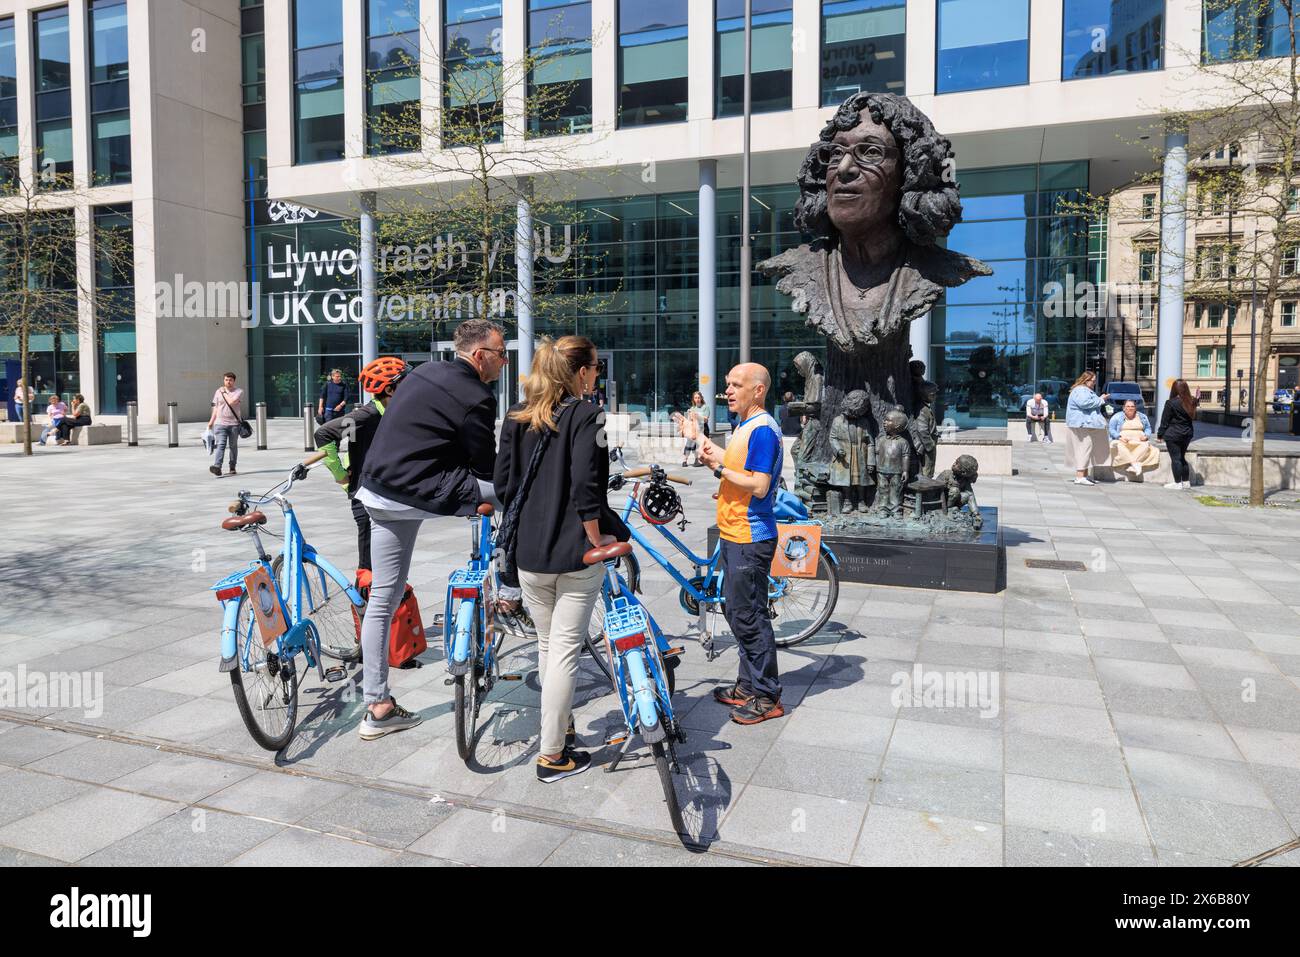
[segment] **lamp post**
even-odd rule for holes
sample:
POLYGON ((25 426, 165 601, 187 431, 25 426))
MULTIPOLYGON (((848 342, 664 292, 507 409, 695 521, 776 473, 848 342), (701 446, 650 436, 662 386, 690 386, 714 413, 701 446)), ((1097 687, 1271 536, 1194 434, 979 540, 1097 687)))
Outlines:
POLYGON ((751 330, 750 290, 751 284, 750 210, 751 94, 751 0, 744 0, 743 114, 742 169, 742 198, 740 268, 739 359, 741 363, 750 362, 751 330))

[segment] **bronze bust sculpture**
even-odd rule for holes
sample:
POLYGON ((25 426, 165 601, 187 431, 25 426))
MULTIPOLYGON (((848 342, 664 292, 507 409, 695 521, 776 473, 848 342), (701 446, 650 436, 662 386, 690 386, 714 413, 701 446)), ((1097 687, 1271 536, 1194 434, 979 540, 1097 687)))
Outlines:
MULTIPOLYGON (((952 145, 908 99, 893 94, 858 93, 845 100, 806 155, 797 174, 800 195, 794 215, 799 228, 816 239, 758 264, 759 271, 777 278, 777 290, 792 297, 792 307, 829 340, 817 419, 819 427, 811 442, 803 442, 805 468, 830 459, 829 431, 847 392, 863 388, 870 397, 870 429, 881 436, 886 413, 899 408, 909 419, 903 435, 914 433, 910 423, 924 405, 910 368, 909 322, 924 317, 945 289, 992 272, 984 262, 937 245, 961 219, 961 204, 952 170, 952 145)), ((915 449, 911 459, 918 466, 927 450, 915 449)))

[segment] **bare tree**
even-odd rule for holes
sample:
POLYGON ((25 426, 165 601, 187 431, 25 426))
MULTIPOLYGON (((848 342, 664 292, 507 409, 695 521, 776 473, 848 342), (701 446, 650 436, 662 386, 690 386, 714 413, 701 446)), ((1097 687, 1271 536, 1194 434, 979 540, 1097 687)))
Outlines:
MULTIPOLYGON (((96 323, 83 319, 78 302, 96 303, 97 277, 115 273, 130 275, 133 268, 133 247, 129 231, 103 230, 94 234, 94 217, 85 191, 74 187, 70 176, 45 169, 33 181, 23 177, 9 177, 9 195, 0 196, 0 335, 17 337, 24 393, 32 386, 31 351, 32 336, 59 333, 90 337, 96 333, 96 323), (77 258, 81 249, 88 249, 94 258, 89 282, 78 275, 77 258), (79 217, 75 209, 86 206, 87 214, 79 217)), ((32 419, 34 402, 24 395, 22 436, 24 455, 32 455, 32 419)))

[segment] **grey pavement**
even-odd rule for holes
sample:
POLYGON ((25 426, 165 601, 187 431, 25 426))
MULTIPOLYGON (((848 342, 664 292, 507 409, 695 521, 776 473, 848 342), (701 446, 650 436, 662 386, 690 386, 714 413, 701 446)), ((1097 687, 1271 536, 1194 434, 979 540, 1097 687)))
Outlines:
MULTIPOLYGON (((299 736, 282 755, 264 753, 248 738, 217 662, 220 612, 208 586, 252 557, 246 537, 218 529, 236 488, 269 488, 302 453, 299 423, 272 422, 270 451, 242 450, 239 478, 211 477, 192 425, 179 449, 167 449, 154 428, 140 447, 42 449, 30 460, 0 446, 6 547, 0 561, 0 864, 749 865, 776 862, 876 865, 1227 865, 1295 845, 1300 824, 1300 509, 1210 507, 1193 494, 1140 485, 1072 486, 1056 446, 1017 447, 1017 475, 979 479, 980 503, 999 507, 1008 545, 1006 590, 996 595, 845 585, 832 624, 814 640, 780 653, 788 717, 746 729, 732 723, 708 693, 735 673, 735 648, 722 625, 719 660, 705 662, 668 574, 642 559, 645 595, 661 625, 687 642, 675 704, 688 734, 678 789, 705 853, 686 852, 670 832, 653 767, 622 767, 543 787, 532 774, 539 720, 534 646, 518 637, 507 642, 507 665, 526 680, 498 685, 485 707, 484 731, 470 766, 455 755, 452 701, 438 647, 429 648, 422 668, 392 672, 397 699, 426 718, 417 730, 362 743, 355 679, 335 686, 305 681, 299 736), (16 676, 84 672, 95 702, 14 697, 16 676), (1079 561, 1085 571, 1027 567, 1026 559, 1079 561), (923 679, 912 695, 898 693, 914 673, 923 679)), ((342 493, 319 471, 295 491, 294 504, 309 541, 347 568, 354 559, 354 527, 342 493)), ((440 608, 445 579, 468 553, 468 523, 446 518, 423 528, 411 576, 427 623, 440 608)), ((603 768, 613 755, 598 744, 619 719, 616 705, 593 665, 585 661, 575 708, 579 732, 603 768)), ((703 549, 714 482, 698 468, 687 498, 686 542, 703 549)), ((1300 855, 1279 851, 1265 865, 1297 864, 1300 855)))

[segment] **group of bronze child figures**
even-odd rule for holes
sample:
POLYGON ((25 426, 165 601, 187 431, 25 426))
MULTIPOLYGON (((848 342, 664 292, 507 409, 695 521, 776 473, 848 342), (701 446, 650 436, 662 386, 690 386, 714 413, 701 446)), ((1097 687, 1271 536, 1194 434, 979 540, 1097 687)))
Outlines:
POLYGON ((917 407, 912 416, 899 406, 883 412, 876 436, 871 433, 872 406, 869 392, 857 388, 845 394, 826 436, 831 455, 828 462, 816 461, 812 453, 822 439, 823 426, 818 414, 822 408, 824 380, 821 364, 811 352, 801 352, 793 362, 805 380, 804 400, 790 404, 792 413, 807 417, 793 452, 796 474, 796 494, 815 509, 824 502, 826 514, 837 524, 867 523, 911 524, 931 516, 941 521, 964 520, 977 530, 982 522, 972 487, 978 476, 978 463, 972 455, 958 455, 951 468, 935 475, 939 427, 933 407, 938 391, 937 385, 925 378, 926 365, 917 359, 909 364, 917 407))

